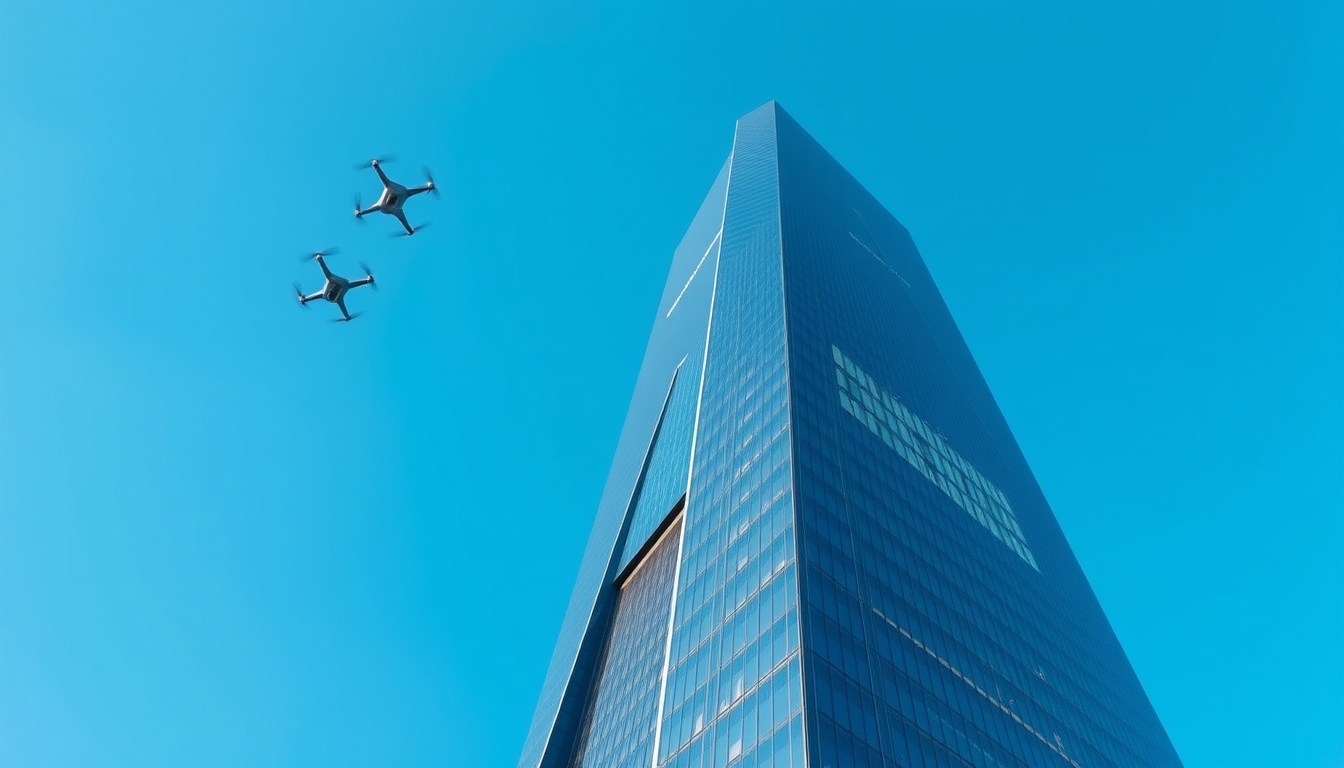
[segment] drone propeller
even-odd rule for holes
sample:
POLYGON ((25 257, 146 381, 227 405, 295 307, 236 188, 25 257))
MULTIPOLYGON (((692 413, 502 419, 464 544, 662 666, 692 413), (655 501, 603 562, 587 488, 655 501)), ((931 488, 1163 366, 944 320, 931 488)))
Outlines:
POLYGON ((356 219, 362 223, 363 219, 362 217, 363 213, 362 200, 360 195, 356 194, 354 197, 354 214, 356 219))
POLYGON ((341 317, 332 319, 331 322, 336 323, 341 323, 348 322, 355 319, 359 317, 364 313, 360 312, 355 312, 346 317, 341 317))
POLYGON ((302 290, 300 284, 296 282, 293 286, 301 307, 305 309, 309 309, 307 303, 303 301, 305 295, 302 290))
POLYGON ((313 260, 319 257, 325 257, 339 253, 339 248, 332 247, 314 253, 306 254, 300 258, 300 262, 313 260))
POLYGON ((371 160, 354 165, 354 170, 361 170, 372 167, 376 164, 380 165, 386 163, 395 162, 396 159, 395 155, 384 155, 386 156, 372 158, 371 160))
POLYGON ((361 261, 359 265, 364 272, 366 276, 370 281, 369 286, 375 290, 379 289, 377 282, 367 264, 361 261))
POLYGON ((390 237, 406 237, 419 232, 431 224, 427 222, 422 224, 412 227, 410 232, 404 231, 395 232, 391 233, 390 237))
POLYGON ((436 199, 439 199, 440 193, 430 170, 427 166, 422 166, 422 170, 425 177, 427 186, 436 199))

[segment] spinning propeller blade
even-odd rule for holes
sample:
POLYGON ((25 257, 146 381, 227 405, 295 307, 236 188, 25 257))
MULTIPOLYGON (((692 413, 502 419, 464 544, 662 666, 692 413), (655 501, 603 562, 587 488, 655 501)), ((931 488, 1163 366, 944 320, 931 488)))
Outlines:
POLYGON ((301 307, 307 309, 307 304, 303 300, 305 295, 302 290, 300 285, 296 281, 293 286, 301 307))
POLYGON ((343 317, 335 318, 330 321, 336 323, 341 323, 348 322, 355 319, 359 317, 364 313, 361 312, 354 312, 349 314, 349 318, 343 317))
POLYGON ((379 163, 379 165, 396 161, 395 155, 384 155, 386 156, 372 158, 371 160, 359 163, 354 166, 354 170, 361 170, 372 167, 374 165, 379 163))
POLYGON ((315 259, 318 257, 325 257, 339 253, 339 248, 333 247, 316 252, 304 255, 300 259, 301 262, 315 259))
POLYGON ((426 184, 430 189, 431 192, 437 200, 440 196, 439 190, 430 170, 427 166, 422 166, 422 170, 426 180, 426 184))
POLYGON ((364 272, 366 276, 370 281, 369 286, 375 290, 380 289, 369 267, 362 261, 358 263, 360 267, 364 272))

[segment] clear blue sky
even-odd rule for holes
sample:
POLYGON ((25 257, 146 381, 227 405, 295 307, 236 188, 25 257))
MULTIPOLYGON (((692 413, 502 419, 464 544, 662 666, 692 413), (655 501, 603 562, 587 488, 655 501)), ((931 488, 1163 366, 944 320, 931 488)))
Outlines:
POLYGON ((624 2, 170 3, 0 2, 0 758, 5 766, 512 766, 518 756, 619 431, 672 251, 730 149, 734 118, 775 97, 910 228, 1187 767, 1338 768, 1344 760, 1344 267, 1344 7, 1337 2, 938 3, 624 2), (421 162, 435 169, 444 198, 414 200, 410 218, 434 225, 413 239, 389 240, 393 220, 352 221, 350 199, 377 186, 351 165, 383 151, 402 157, 389 171, 414 182, 421 162), (367 260, 384 287, 351 295, 358 323, 331 325, 332 306, 295 307, 290 284, 319 285, 302 252, 333 245, 338 271, 367 260))

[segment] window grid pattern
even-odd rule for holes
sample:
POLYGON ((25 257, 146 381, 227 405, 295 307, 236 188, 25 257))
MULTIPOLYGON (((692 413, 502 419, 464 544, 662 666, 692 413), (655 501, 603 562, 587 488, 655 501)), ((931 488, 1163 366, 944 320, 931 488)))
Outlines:
POLYGON ((788 117, 780 113, 778 134, 796 484, 806 708, 810 758, 815 768, 1083 768, 1181 765, 1121 650, 906 231, 788 117), (1009 501, 1024 542, 1031 541, 1031 561, 1024 557, 948 495, 942 484, 883 440, 875 409, 854 407, 855 388, 863 370, 869 399, 885 391, 914 413, 1009 501), (837 387, 835 347, 841 348, 855 370, 849 387, 837 387))
POLYGON ((802 708, 802 680, 787 381, 772 112, 764 108, 739 120, 727 200, 691 485, 686 511, 687 525, 664 705, 659 764, 679 768, 801 768, 805 765, 802 708))
POLYGON ((1021 558, 1039 570, 1009 503, 1001 491, 947 443, 937 430, 911 411, 895 396, 886 391, 872 378, 832 345, 841 406, 896 452, 1021 558))
POLYGON ((604 651, 572 763, 575 768, 646 768, 652 765, 653 736, 657 713, 657 704, 679 548, 681 523, 677 522, 669 528, 656 546, 647 555, 620 591, 611 633, 604 651))

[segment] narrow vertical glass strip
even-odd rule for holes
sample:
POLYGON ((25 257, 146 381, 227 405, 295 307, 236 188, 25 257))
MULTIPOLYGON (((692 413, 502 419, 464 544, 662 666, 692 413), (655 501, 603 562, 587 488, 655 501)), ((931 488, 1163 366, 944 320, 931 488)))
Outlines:
POLYGON ((695 373, 699 361, 687 361, 682 367, 690 366, 690 370, 678 376, 670 394, 665 413, 660 422, 645 474, 639 488, 623 553, 619 560, 618 571, 624 570, 653 534, 685 491, 688 479, 692 433, 699 380, 695 373))

